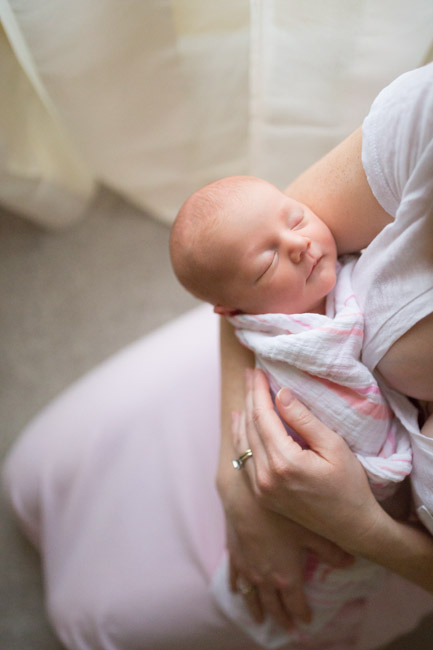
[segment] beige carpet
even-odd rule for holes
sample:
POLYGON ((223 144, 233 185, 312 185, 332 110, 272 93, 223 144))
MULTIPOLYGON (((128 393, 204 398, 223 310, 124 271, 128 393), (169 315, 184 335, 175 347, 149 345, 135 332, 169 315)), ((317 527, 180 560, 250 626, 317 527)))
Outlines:
MULTIPOLYGON (((62 233, 46 232, 0 209, 1 370, 0 410, 1 416, 0 453, 2 457, 27 421, 57 393, 92 367, 135 339, 198 303, 178 286, 170 268, 167 250, 168 230, 105 189, 100 193, 80 224, 62 233)), ((41 575, 38 556, 20 533, 2 500, 0 510, 0 650, 62 650, 52 632, 44 612, 41 575)), ((433 646, 433 617, 414 634, 389 646, 387 650, 430 650, 433 646)))

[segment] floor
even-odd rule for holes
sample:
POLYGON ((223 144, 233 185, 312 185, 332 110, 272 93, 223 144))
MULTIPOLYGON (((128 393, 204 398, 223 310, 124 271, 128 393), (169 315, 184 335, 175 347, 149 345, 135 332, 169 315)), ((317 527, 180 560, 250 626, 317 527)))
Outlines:
MULTIPOLYGON (((168 230, 108 190, 101 190, 80 223, 64 232, 47 232, 0 208, 0 256, 2 261, 0 279, 1 310, 0 369, 0 411, 1 415, 0 458, 4 455, 26 422, 56 394, 100 361, 157 326, 197 304, 177 283, 171 271, 167 252, 168 230)), ((0 650, 63 650, 51 630, 44 612, 42 580, 38 555, 17 529, 5 503, 0 500, 0 650)), ((386 650, 430 650, 433 646, 433 615, 414 633, 387 646, 386 650)))

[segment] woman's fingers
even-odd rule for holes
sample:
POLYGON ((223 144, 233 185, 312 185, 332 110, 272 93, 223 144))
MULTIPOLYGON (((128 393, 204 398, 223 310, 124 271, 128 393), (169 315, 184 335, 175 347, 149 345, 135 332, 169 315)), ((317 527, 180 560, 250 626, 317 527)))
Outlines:
POLYGON ((354 560, 353 556, 345 551, 336 544, 319 535, 314 534, 310 531, 305 531, 309 538, 305 540, 305 546, 324 562, 336 568, 344 568, 353 564, 354 560))
MULTIPOLYGON (((241 413, 235 412, 232 413, 232 431, 234 448, 237 455, 237 461, 239 462, 246 451, 251 449, 249 440, 247 436, 246 413, 250 407, 248 403, 252 398, 251 390, 247 389, 245 410, 241 413)), ((264 448, 258 437, 255 446, 255 450, 252 455, 246 458, 240 467, 236 467, 246 473, 254 490, 256 486, 255 463, 260 460, 266 462, 266 456, 264 448)))
POLYGON ((252 583, 241 575, 234 562, 231 554, 229 557, 229 576, 230 590, 235 593, 240 593, 244 598, 249 611, 255 621, 259 623, 263 622, 264 618, 264 613, 258 590, 252 583))
POLYGON ((311 619, 311 613, 303 593, 298 584, 292 588, 279 589, 270 583, 264 583, 259 586, 253 585, 246 587, 249 583, 245 580, 241 580, 242 588, 241 594, 250 613, 256 622, 261 623, 264 619, 264 612, 278 622, 281 626, 290 631, 294 628, 296 620, 301 620, 308 623, 311 619))
MULTIPOLYGON (((233 430, 233 437, 234 447, 238 456, 237 461, 239 462, 242 458, 242 456, 246 451, 250 449, 248 440, 246 435, 245 412, 242 412, 236 420, 236 429, 233 430)), ((249 456, 243 461, 242 465, 239 469, 244 472, 246 472, 253 488, 255 485, 255 467, 254 462, 251 456, 249 456)), ((256 457, 260 454, 256 451, 256 457)))
POLYGON ((277 590, 271 585, 264 585, 259 588, 260 598, 266 612, 271 616, 284 628, 290 631, 294 629, 294 623, 290 608, 291 607, 286 607, 287 602, 281 591, 277 590))
POLYGON ((245 374, 245 378, 246 398, 245 403, 246 407, 247 421, 250 428, 248 429, 249 441, 252 445, 260 448, 263 444, 262 438, 259 434, 261 429, 275 427, 280 435, 285 435, 285 430, 274 408, 268 382, 264 373, 260 370, 247 370, 245 374))
POLYGON ((238 434, 239 449, 251 449, 253 454, 252 461, 248 460, 244 466, 255 494, 260 495, 261 489, 257 486, 267 483, 268 477, 272 474, 271 469, 277 465, 281 466, 286 464, 286 460, 282 463, 284 453, 287 447, 293 447, 292 451, 296 454, 301 452, 301 448, 293 439, 289 437, 279 415, 275 411, 266 377, 262 371, 254 371, 250 370, 245 373, 246 392, 245 407, 245 418, 241 418, 238 434))
MULTIPOLYGON (((248 368, 245 373, 245 422, 246 442, 256 456, 256 458, 265 458, 266 454, 264 446, 260 436, 256 430, 256 416, 254 400, 254 379, 256 372, 248 368)), ((272 421, 273 417, 278 421, 279 419, 274 410, 269 390, 263 396, 263 401, 266 401, 266 397, 268 398, 267 402, 263 406, 263 416, 271 419, 270 426, 272 426, 272 421)))
POLYGON ((261 598, 261 594, 257 587, 253 586, 251 590, 244 594, 243 595, 246 605, 250 613, 254 620, 258 623, 262 623, 264 620, 264 612, 265 608, 261 598))
POLYGON ((271 396, 269 385, 266 377, 263 371, 259 370, 250 370, 246 375, 250 378, 246 386, 248 390, 246 400, 247 422, 247 431, 248 439, 254 451, 256 447, 264 449, 268 456, 272 456, 273 449, 281 445, 285 445, 289 441, 295 448, 300 450, 299 445, 292 440, 288 435, 279 415, 275 411, 271 396))
MULTIPOLYGON (((246 402, 247 406, 247 437, 253 452, 257 449, 261 449, 267 456, 270 462, 277 461, 286 454, 295 454, 294 461, 302 448, 289 436, 273 406, 268 382, 264 373, 260 370, 249 371, 249 391, 246 402)), ((282 388, 276 396, 276 405, 281 419, 303 439, 311 449, 324 458, 332 458, 336 448, 341 446, 343 440, 340 436, 325 425, 286 388, 282 388)))
POLYGON ((311 622, 312 617, 310 608, 306 599, 305 594, 298 589, 297 590, 285 589, 279 592, 284 611, 290 614, 290 618, 292 622, 292 629, 296 621, 302 621, 303 623, 307 623, 311 622))
MULTIPOLYGON (((276 396, 276 404, 279 412, 283 420, 299 435, 300 435, 311 448, 318 453, 327 457, 331 453, 335 444, 339 444, 341 440, 340 436, 325 425, 316 417, 315 417, 307 407, 294 397, 290 390, 286 388, 282 388, 276 396)), ((259 379, 256 384, 258 392, 264 390, 259 379)), ((268 437, 262 440, 265 446, 270 437, 268 437)))
POLYGON ((267 470, 269 464, 268 451, 263 442, 262 430, 268 430, 277 433, 279 429, 284 441, 288 439, 283 425, 274 408, 266 378, 262 372, 247 370, 245 374, 245 387, 246 391, 245 406, 245 416, 239 429, 239 444, 244 450, 248 448, 252 450, 253 458, 245 466, 252 485, 256 492, 257 472, 267 470), (256 399, 254 381, 257 373, 263 381, 263 385, 258 404, 256 399))
POLYGON ((255 621, 259 623, 264 620, 265 615, 269 615, 280 622, 286 629, 291 629, 300 620, 307 622, 309 618, 309 609, 304 590, 304 554, 302 548, 303 531, 297 526, 275 514, 253 506, 253 516, 256 520, 257 532, 248 533, 244 540, 245 529, 242 525, 242 534, 239 536, 228 521, 227 545, 229 550, 229 579, 231 590, 241 595, 249 612, 255 621), (254 513, 258 513, 260 517, 255 517, 254 513))
POLYGON ((277 407, 282 419, 308 444, 309 448, 304 450, 288 435, 278 415, 269 408, 270 397, 268 383, 263 372, 255 370, 252 375, 252 403, 248 406, 246 434, 254 455, 258 449, 258 458, 253 457, 255 473, 254 491, 260 504, 343 546, 347 546, 346 537, 350 535, 350 549, 357 534, 353 531, 361 531, 366 521, 368 526, 374 526, 378 516, 378 506, 370 490, 364 469, 343 438, 326 426, 284 388, 280 391, 276 400, 277 407))

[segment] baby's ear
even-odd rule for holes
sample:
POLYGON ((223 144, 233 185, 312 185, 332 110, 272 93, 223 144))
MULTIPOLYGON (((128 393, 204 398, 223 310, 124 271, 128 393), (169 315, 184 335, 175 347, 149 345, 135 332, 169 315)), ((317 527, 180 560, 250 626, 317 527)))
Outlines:
POLYGON ((220 305, 215 305, 213 310, 214 312, 215 313, 225 317, 228 317, 235 316, 241 313, 239 310, 233 309, 228 308, 220 305))

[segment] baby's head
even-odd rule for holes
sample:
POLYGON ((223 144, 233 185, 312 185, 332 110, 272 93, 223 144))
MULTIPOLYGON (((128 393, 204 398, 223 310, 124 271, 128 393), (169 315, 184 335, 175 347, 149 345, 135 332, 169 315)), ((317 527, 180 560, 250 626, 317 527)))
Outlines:
POLYGON ((273 185, 261 179, 244 176, 236 176, 219 180, 195 192, 181 207, 171 231, 170 250, 173 268, 181 284, 195 296, 213 304, 216 312, 225 315, 237 313, 299 313, 307 311, 323 311, 326 296, 335 284, 337 252, 334 239, 327 226, 306 206, 290 198, 273 185))

